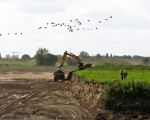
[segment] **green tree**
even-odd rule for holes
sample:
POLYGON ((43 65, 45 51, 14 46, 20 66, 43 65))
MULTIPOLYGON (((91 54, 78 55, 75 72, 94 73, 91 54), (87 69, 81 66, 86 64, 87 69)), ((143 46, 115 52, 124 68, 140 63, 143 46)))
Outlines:
POLYGON ((109 58, 109 54, 107 52, 106 54, 106 58, 109 58))
POLYGON ((2 59, 1 54, 0 52, 0 59, 2 59))
POLYGON ((143 64, 146 65, 148 65, 150 63, 150 59, 148 58, 144 58, 143 60, 143 64))
POLYGON ((39 48, 36 53, 37 54, 43 55, 48 54, 48 50, 45 48, 39 48))
POLYGON ((126 59, 131 59, 133 58, 129 55, 124 55, 123 58, 126 59))
POLYGON ((30 60, 30 56, 28 54, 24 54, 23 56, 22 54, 21 60, 30 60))
POLYGON ((88 53, 85 51, 81 51, 79 55, 80 57, 85 58, 89 58, 90 57, 88 53))
POLYGON ((97 58, 101 58, 101 55, 100 54, 96 54, 95 58, 96 57, 97 58))
POLYGON ((37 66, 38 65, 55 65, 58 60, 57 56, 54 55, 49 53, 47 49, 43 48, 39 48, 37 51, 35 57, 37 66))
POLYGON ((113 56, 114 55, 110 54, 110 58, 113 58, 113 56))
POLYGON ((134 54, 133 59, 137 60, 141 60, 145 58, 142 56, 135 55, 134 54))
POLYGON ((44 65, 55 65, 58 60, 57 56, 53 55, 49 53, 47 54, 45 54, 44 57, 44 65))

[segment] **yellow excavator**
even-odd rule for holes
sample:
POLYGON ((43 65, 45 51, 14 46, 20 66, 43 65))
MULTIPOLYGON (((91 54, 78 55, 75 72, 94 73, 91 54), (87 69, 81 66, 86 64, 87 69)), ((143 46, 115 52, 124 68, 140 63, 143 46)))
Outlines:
POLYGON ((80 70, 84 70, 85 68, 92 67, 92 64, 83 64, 78 56, 77 56, 70 52, 66 51, 65 51, 63 55, 62 59, 58 68, 60 69, 55 72, 54 73, 54 81, 62 80, 60 81, 65 80, 70 80, 72 76, 72 74, 74 71, 69 72, 68 76, 66 79, 64 73, 61 69, 62 68, 67 57, 68 56, 75 59, 78 64, 78 69, 80 70))

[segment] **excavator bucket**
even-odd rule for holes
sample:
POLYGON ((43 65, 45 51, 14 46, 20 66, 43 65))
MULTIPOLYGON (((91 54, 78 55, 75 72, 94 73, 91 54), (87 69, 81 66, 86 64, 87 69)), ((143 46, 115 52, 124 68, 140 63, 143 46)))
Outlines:
POLYGON ((67 55, 75 59, 78 64, 78 69, 80 70, 84 70, 85 68, 92 67, 92 64, 86 64, 84 65, 81 61, 79 57, 70 52, 65 51, 63 55, 62 60, 59 67, 58 68, 60 69, 55 72, 54 73, 54 81, 59 81, 59 80, 63 81, 66 80, 70 80, 72 77, 72 75, 74 71, 69 72, 69 73, 66 79, 65 80, 65 75, 63 71, 60 70, 61 67, 63 67, 63 65, 66 59, 67 55))
POLYGON ((55 73, 54 71, 54 81, 61 81, 65 80, 65 76, 63 71, 59 70, 58 69, 55 73))
POLYGON ((60 70, 59 70, 55 72, 54 73, 54 81, 60 81, 71 80, 72 76, 72 75, 74 71, 69 72, 67 78, 65 78, 64 72, 60 70))

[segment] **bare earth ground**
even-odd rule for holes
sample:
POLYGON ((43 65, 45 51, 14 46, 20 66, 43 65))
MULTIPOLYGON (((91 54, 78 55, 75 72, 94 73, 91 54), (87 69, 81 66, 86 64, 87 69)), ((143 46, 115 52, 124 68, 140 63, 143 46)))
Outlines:
POLYGON ((11 72, 1 72, 0 75, 0 120, 93 120, 92 116, 86 109, 82 107, 76 99, 74 99, 70 93, 64 90, 68 83, 66 82, 53 82, 53 74, 48 72, 22 72, 15 71, 11 72))
MULTIPOLYGON (((6 72, 2 71, 0 73, 0 120, 94 120, 93 112, 94 113, 96 113, 96 109, 95 109, 90 112, 87 109, 79 100, 74 98, 72 92, 65 89, 71 83, 65 82, 53 82, 53 73, 49 72, 30 72, 14 71, 10 71, 6 72)), ((95 120, 150 120, 150 113, 135 113, 131 111, 127 111, 126 113, 122 113, 121 111, 116 113, 102 109, 98 111, 100 112, 99 113, 95 120)), ((77 88, 73 91, 75 92, 78 87, 80 87, 79 90, 83 87, 82 84, 80 85, 75 86, 72 86, 77 88)), ((89 86, 90 90, 88 98, 92 93, 91 88, 95 92, 94 88, 89 86)), ((91 104, 95 102, 92 100, 94 99, 92 95, 91 97, 91 104)), ((82 95, 85 96, 86 94, 82 95)), ((76 83, 79 84, 81 83, 76 83)), ((83 96, 82 99, 84 98, 83 96)))
POLYGON ((53 73, 49 72, 23 72, 19 71, 21 72, 17 71, 11 71, 9 72, 1 72, 0 75, 0 80, 23 80, 21 79, 30 80, 52 80, 53 78, 53 73))

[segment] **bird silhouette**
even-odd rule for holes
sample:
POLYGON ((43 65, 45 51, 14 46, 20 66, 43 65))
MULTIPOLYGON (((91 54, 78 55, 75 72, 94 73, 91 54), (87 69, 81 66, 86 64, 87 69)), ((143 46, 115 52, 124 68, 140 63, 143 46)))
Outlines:
POLYGON ((78 21, 77 17, 75 20, 76 21, 78 21))
POLYGON ((68 30, 71 32, 73 32, 73 29, 68 30))
MULTIPOLYGON (((77 31, 86 30, 91 31, 100 29, 99 28, 99 26, 87 27, 88 26, 92 23, 92 25, 94 21, 98 23, 102 23, 104 20, 107 21, 113 17, 111 16, 107 17, 109 18, 105 18, 102 20, 98 20, 96 21, 91 19, 87 19, 83 21, 77 18, 73 19, 69 19, 67 24, 67 22, 59 22, 53 21, 45 23, 47 25, 51 24, 50 28, 51 27, 57 27, 57 28, 61 27, 68 30, 70 32, 77 31)), ((47 26, 42 26, 37 29, 41 29, 44 28, 45 30, 49 27, 47 26)))
POLYGON ((79 20, 78 23, 80 26, 82 24, 79 20))
POLYGON ((37 28, 40 29, 42 29, 42 27, 37 28))

